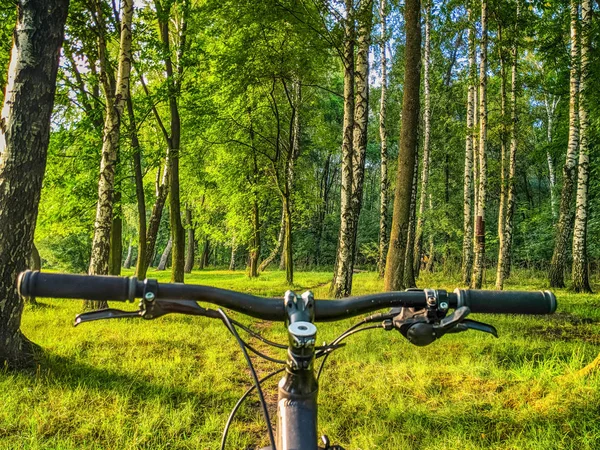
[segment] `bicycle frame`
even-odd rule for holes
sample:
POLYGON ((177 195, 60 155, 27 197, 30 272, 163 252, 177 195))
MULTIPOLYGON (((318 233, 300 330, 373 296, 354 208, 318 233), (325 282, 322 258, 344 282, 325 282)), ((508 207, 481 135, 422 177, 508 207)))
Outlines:
POLYGON ((315 347, 317 327, 313 324, 314 316, 314 299, 312 293, 309 291, 300 296, 291 291, 287 291, 284 300, 288 319, 286 320, 289 341, 286 371, 278 386, 277 420, 276 429, 276 450, 318 450, 317 416, 318 408, 317 402, 318 390, 318 384, 314 371, 315 347))

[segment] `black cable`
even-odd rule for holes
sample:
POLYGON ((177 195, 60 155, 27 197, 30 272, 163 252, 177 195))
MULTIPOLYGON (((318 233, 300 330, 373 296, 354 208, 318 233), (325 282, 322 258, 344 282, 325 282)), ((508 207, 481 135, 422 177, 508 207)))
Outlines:
POLYGON ((236 339, 243 353, 249 368, 260 399, 264 417, 267 425, 269 438, 272 450, 276 450, 272 426, 269 415, 267 404, 263 394, 257 374, 253 366, 252 362, 244 344, 236 329, 232 324, 227 315, 219 307, 218 311, 221 316, 224 323, 236 339))
POLYGON ((269 356, 264 353, 263 353, 256 349, 246 342, 242 341, 244 346, 258 356, 266 360, 279 364, 286 364, 286 360, 277 359, 269 356))
MULTIPOLYGON (((256 386, 254 385, 248 389, 238 401, 232 410, 230 414, 224 429, 221 442, 220 450, 225 450, 225 446, 228 433, 229 429, 234 418, 238 410, 249 395, 255 390, 256 386)), ((285 370, 285 368, 280 368, 261 379, 259 382, 261 384, 269 379, 285 370)))
MULTIPOLYGON (((361 331, 369 330, 370 329, 381 328, 381 325, 372 325, 366 326, 362 328, 358 328, 359 326, 364 324, 366 322, 359 322, 348 329, 332 342, 332 345, 336 345, 343 340, 352 335, 361 331)), ((324 351, 323 353, 318 355, 317 357, 324 356, 316 376, 318 382, 325 363, 327 359, 332 352, 330 351, 324 351)))
POLYGON ((252 330, 246 326, 236 320, 230 319, 231 323, 247 332, 249 334, 265 343, 274 347, 287 350, 288 346, 271 341, 265 338, 258 333, 252 330))

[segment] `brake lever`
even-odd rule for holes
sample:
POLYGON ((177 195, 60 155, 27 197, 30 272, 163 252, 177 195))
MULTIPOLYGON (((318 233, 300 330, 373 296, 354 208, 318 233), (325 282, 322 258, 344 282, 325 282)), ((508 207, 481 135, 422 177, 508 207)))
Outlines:
POLYGON ((469 331, 467 330, 471 329, 491 334, 498 339, 498 334, 497 330, 494 326, 481 322, 469 319, 465 319, 460 323, 456 327, 456 332, 469 331))
POLYGON ((109 308, 104 309, 82 313, 77 315, 74 322, 74 327, 82 323, 87 322, 107 319, 126 318, 140 318, 142 312, 141 310, 135 311, 125 311, 109 308))

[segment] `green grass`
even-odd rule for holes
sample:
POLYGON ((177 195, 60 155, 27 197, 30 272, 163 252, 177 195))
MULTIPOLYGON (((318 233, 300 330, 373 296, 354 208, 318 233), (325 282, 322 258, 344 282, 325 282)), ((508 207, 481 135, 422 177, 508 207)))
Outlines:
MULTIPOLYGON (((448 336, 424 349, 411 346, 399 333, 376 330, 350 337, 348 346, 330 358, 320 388, 319 431, 349 450, 365 449, 600 449, 600 377, 597 373, 583 379, 560 382, 558 377, 578 370, 600 353, 600 308, 598 296, 559 292, 559 313, 551 317, 501 316, 473 316, 497 326, 500 339, 472 331, 448 336)), ((46 351, 35 373, 0 373, 0 449, 217 449, 221 432, 232 406, 252 382, 238 347, 219 321, 172 315, 153 321, 103 321, 72 328, 73 317, 80 311, 81 302, 40 299, 42 306, 25 308, 22 327, 26 335, 46 351)), ((186 282, 207 284, 261 295, 280 296, 286 289, 283 272, 269 272, 252 281, 241 272, 207 271, 189 275, 186 282)), ((229 449, 244 449, 267 444, 257 398, 252 398, 242 409, 230 434, 229 449)), ((331 273, 296 273, 296 291, 312 287, 317 297, 326 296, 331 273)), ((373 273, 359 273, 354 277, 354 294, 381 291, 382 284, 373 273)), ((329 341, 355 321, 319 324, 319 341, 329 341)), ((542 279, 517 272, 508 287, 534 289, 545 287, 542 279)), ((283 325, 245 321, 258 327, 268 338, 286 342, 283 325)), ((419 285, 453 289, 457 281, 439 275, 426 277, 419 285)), ((274 405, 276 397, 276 379, 266 386, 267 399, 274 405)), ((273 363, 255 362, 261 375, 274 368, 273 363)), ((166 281, 168 272, 149 274, 166 281)))

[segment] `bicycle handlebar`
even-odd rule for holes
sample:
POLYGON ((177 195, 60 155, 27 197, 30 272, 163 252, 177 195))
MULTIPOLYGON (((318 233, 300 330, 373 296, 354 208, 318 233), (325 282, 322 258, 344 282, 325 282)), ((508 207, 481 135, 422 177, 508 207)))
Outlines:
MULTIPOLYGON (((134 277, 96 276, 25 271, 19 275, 18 286, 20 294, 26 297, 42 297, 118 301, 132 301, 143 296, 147 281, 141 281, 134 277)), ((266 298, 208 286, 174 283, 157 283, 156 300, 191 300, 212 303, 259 319, 273 321, 282 321, 286 319, 285 305, 281 298, 266 298)), ((473 313, 533 314, 547 314, 555 312, 557 304, 555 296, 549 291, 526 292, 520 291, 503 291, 461 290, 457 289, 453 294, 440 291, 440 300, 448 303, 449 308, 468 306, 473 313)), ((413 290, 382 293, 329 301, 323 300, 315 300, 315 321, 334 321, 391 307, 410 307, 421 308, 426 306, 426 297, 422 291, 413 290)))

